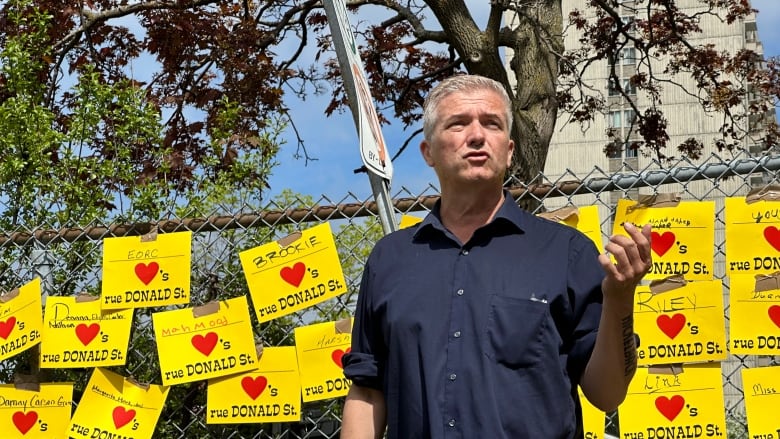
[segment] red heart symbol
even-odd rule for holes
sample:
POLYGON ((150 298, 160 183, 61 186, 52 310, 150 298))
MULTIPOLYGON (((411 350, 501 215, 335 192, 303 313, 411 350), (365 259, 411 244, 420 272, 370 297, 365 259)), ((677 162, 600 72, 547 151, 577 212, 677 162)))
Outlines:
POLYGON ((143 263, 138 263, 134 268, 136 276, 147 286, 154 278, 159 270, 159 266, 157 262, 152 262, 147 265, 143 263))
POLYGON ((659 412, 666 417, 669 421, 673 421, 681 411, 685 403, 685 401, 683 397, 679 395, 675 395, 670 398, 663 396, 656 398, 655 405, 659 412))
POLYGON ((267 385, 267 378, 263 376, 258 376, 255 378, 247 377, 242 378, 241 385, 244 390, 246 394, 254 400, 262 394, 265 389, 267 385))
POLYGON ((685 325, 686 321, 686 317, 682 314, 677 313, 670 317, 667 315, 663 314, 659 316, 656 321, 657 325, 669 338, 673 339, 678 335, 685 325))
POLYGON ((38 419, 38 415, 35 411, 31 411, 26 414, 20 411, 19 412, 15 412, 12 416, 13 423, 22 435, 24 435, 34 426, 38 419))
POLYGON ((773 323, 780 328, 780 305, 771 305, 768 310, 768 314, 773 323))
POLYGON ((343 369, 342 358, 345 354, 350 352, 352 348, 347 348, 345 351, 340 349, 337 349, 333 351, 331 356, 333 361, 338 367, 343 369))
POLYGON ((113 421, 116 428, 119 429, 133 420, 136 414, 135 410, 132 409, 128 410, 121 406, 117 406, 112 413, 113 421))
POLYGON ((76 326, 75 331, 77 336, 84 346, 87 346, 98 334, 100 330, 100 324, 94 323, 87 325, 82 323, 76 326))
POLYGON ((16 319, 13 315, 4 322, 0 322, 0 335, 3 339, 7 339, 9 335, 15 326, 16 322, 16 319))
POLYGON ((768 243, 778 251, 780 251, 780 229, 773 226, 767 226, 763 232, 765 238, 768 243))
POLYGON ((204 336, 197 334, 192 337, 191 342, 194 347, 199 351, 206 356, 209 356, 218 342, 218 338, 217 334, 213 332, 209 332, 204 336))
POLYGON ((301 262, 297 262, 291 267, 283 267, 280 272, 280 277, 288 283, 296 287, 299 286, 305 274, 306 268, 305 264, 301 262))
POLYGON ((651 232, 651 248, 659 257, 664 255, 674 244, 676 238, 674 232, 667 231, 662 234, 655 232, 651 232))

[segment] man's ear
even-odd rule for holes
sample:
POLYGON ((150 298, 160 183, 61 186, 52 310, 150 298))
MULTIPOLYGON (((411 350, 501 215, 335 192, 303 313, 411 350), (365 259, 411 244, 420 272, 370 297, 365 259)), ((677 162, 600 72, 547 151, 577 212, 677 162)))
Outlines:
POLYGON ((512 159, 513 158, 514 144, 513 140, 510 139, 508 145, 508 151, 507 163, 506 165, 508 170, 511 167, 512 159))
POLYGON ((429 142, 424 139, 420 144, 420 151, 423 158, 428 166, 434 167, 434 161, 430 150, 431 146, 429 142))

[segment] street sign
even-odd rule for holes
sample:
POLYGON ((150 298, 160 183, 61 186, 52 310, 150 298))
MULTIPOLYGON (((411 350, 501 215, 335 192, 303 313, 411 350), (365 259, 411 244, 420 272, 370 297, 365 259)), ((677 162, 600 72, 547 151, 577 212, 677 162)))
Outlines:
POLYGON ((345 0, 327 0, 323 2, 331 29, 335 47, 341 68, 343 80, 359 136, 361 157, 364 164, 369 171, 387 180, 392 180, 392 164, 384 142, 381 128, 359 54, 356 43, 347 18, 347 12, 345 0))

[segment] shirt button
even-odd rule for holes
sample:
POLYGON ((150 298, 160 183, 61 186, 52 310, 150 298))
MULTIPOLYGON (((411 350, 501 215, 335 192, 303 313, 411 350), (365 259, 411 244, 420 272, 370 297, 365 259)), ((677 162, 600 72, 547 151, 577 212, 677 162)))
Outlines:
POLYGON ((468 255, 469 253, 469 251, 464 249, 464 250, 461 251, 462 255, 468 255))
POLYGON ((454 427, 456 423, 455 419, 451 419, 448 421, 448 425, 451 427, 454 427))
POLYGON ((464 290, 463 289, 459 289, 457 292, 458 297, 459 296, 462 296, 464 294, 464 290))
POLYGON ((453 334, 453 335, 455 338, 459 338, 461 336, 461 332, 459 331, 455 331, 453 334))
POLYGON ((449 375, 449 377, 450 381, 454 381, 457 377, 457 375, 453 373, 449 375))

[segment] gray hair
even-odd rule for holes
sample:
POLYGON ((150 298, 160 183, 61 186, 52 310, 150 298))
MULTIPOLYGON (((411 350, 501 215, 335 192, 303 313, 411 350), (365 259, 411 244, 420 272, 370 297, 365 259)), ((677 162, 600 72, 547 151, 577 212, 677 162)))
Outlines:
POLYGON ((425 140, 430 140, 432 134, 438 117, 438 107, 442 99, 453 93, 464 92, 468 93, 478 90, 488 90, 493 91, 501 97, 506 111, 507 126, 511 130, 513 119, 511 101, 504 86, 500 83, 492 79, 483 76, 473 75, 456 75, 447 78, 442 81, 433 88, 426 98, 423 105, 423 131, 425 140))

